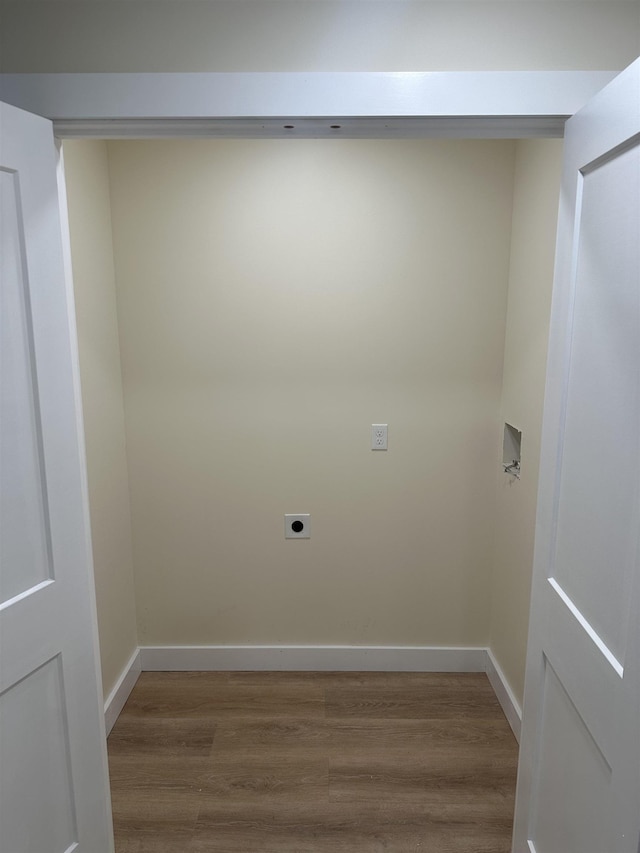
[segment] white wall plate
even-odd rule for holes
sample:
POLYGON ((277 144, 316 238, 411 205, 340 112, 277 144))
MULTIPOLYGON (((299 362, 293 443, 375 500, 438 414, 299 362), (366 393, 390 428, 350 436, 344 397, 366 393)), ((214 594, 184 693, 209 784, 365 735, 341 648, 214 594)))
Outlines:
POLYGON ((310 514, 285 514, 285 538, 296 539, 306 539, 310 538, 311 530, 310 514))

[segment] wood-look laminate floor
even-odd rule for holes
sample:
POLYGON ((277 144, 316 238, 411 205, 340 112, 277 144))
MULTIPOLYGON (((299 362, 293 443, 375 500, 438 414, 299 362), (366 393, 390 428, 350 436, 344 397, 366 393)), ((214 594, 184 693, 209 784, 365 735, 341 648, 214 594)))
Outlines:
POLYGON ((143 673, 108 738, 116 853, 426 853, 509 853, 517 763, 517 744, 484 674, 352 673, 143 673))

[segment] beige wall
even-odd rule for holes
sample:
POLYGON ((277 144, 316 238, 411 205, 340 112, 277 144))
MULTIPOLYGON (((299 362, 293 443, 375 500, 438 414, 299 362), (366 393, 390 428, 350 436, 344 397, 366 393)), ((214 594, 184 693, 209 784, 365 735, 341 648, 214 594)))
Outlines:
POLYGON ((104 686, 107 694, 136 645, 130 526, 108 183, 111 179, 134 527, 140 643, 484 644, 488 641, 518 700, 522 698, 545 363, 562 143, 551 139, 508 142, 306 142, 65 142, 104 686), (497 499, 493 490, 504 420, 523 430, 523 471, 517 482, 499 473, 497 499), (290 543, 283 540, 283 512, 311 511, 314 538, 290 543), (368 450, 370 422, 390 423, 390 450, 382 455, 368 450))
POLYGON ((1 0, 0 5, 0 66, 3 71, 23 72, 134 71, 249 71, 300 70, 318 71, 622 69, 640 54, 640 7, 637 1, 607 0, 491 0, 267 0, 130 0, 121 3, 110 0, 1 0))
POLYGON ((128 483, 118 329, 116 311, 106 142, 71 141, 64 144, 65 171, 67 182, 85 430, 96 590, 104 695, 108 695, 137 645, 128 483))
POLYGON ((491 648, 518 700, 522 703, 527 636, 542 415, 560 178, 562 142, 558 140, 522 140, 517 143, 508 305, 501 418, 522 431, 522 468, 520 481, 499 472, 496 514, 496 544, 493 580, 491 630, 491 648))
POLYGON ((109 142, 109 156, 134 539, 140 644, 486 644, 489 637, 490 581, 515 144, 508 141, 218 141, 109 142), (314 532, 311 540, 284 541, 284 512, 311 512, 314 532), (370 423, 389 422, 389 452, 370 451, 370 423))

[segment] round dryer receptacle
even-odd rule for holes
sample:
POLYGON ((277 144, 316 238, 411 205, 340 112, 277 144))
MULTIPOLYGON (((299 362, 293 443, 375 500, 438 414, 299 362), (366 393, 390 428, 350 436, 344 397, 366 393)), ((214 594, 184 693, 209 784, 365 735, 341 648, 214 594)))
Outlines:
POLYGON ((292 539, 306 539, 310 538, 311 529, 310 514, 297 514, 285 514, 285 538, 292 539))

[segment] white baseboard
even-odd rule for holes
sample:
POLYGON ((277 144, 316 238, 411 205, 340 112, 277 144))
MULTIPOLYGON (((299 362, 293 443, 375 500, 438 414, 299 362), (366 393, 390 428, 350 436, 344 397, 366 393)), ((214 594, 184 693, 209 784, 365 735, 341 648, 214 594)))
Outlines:
POLYGON ((519 704, 513 693, 505 676, 492 653, 490 649, 486 649, 486 672, 492 687, 509 723, 518 743, 520 742, 521 727, 522 719, 522 712, 519 704))
POLYGON ((141 661, 140 648, 136 650, 124 668, 116 684, 105 701, 104 709, 106 733, 109 734, 136 683, 141 672, 141 661))
POLYGON ((270 671, 357 671, 440 672, 486 672, 486 648, 333 646, 148 646, 139 648, 142 671, 270 671))
POLYGON ((105 727, 108 735, 142 671, 377 671, 400 672, 485 672, 517 740, 519 741, 522 715, 520 707, 502 671, 490 650, 482 647, 408 647, 334 646, 143 646, 135 651, 105 702, 105 727))

